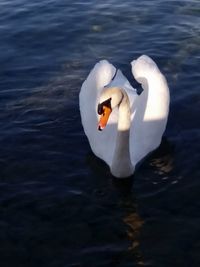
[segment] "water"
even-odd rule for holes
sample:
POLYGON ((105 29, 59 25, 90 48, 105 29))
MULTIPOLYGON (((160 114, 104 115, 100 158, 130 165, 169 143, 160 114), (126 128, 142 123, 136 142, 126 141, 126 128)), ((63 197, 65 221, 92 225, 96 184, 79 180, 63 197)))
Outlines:
POLYGON ((0 165, 0 266, 52 266, 59 267, 70 266, 77 267, 88 266, 151 266, 155 267, 182 266, 200 266, 200 199, 200 178, 199 165, 200 151, 199 107, 200 101, 199 86, 200 32, 200 6, 198 0, 164 1, 159 0, 127 1, 110 0, 106 1, 60 1, 46 0, 38 1, 14 0, 0 2, 0 144, 1 150, 0 165), (93 156, 82 128, 79 115, 78 96, 81 85, 95 63, 101 59, 108 59, 125 73, 133 85, 138 86, 131 76, 129 61, 142 54, 147 54, 155 60, 166 76, 170 87, 171 99, 169 122, 161 148, 146 160, 131 180, 120 182, 112 178, 107 167, 93 156))

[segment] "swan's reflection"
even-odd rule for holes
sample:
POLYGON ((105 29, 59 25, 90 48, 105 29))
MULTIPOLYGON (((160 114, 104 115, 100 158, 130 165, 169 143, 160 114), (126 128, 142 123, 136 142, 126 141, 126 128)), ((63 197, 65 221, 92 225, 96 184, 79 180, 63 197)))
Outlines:
POLYGON ((127 231, 128 238, 132 241, 131 246, 130 244, 129 250, 135 252, 135 250, 139 248, 140 241, 139 243, 139 241, 140 231, 144 222, 141 218, 136 212, 133 212, 129 214, 123 219, 124 223, 128 225, 129 227, 127 231))
POLYGON ((142 219, 137 211, 137 207, 136 202, 133 195, 133 192, 131 192, 133 178, 119 179, 115 179, 117 178, 113 179, 113 183, 118 191, 121 195, 121 199, 120 204, 121 209, 125 211, 125 213, 123 216, 123 221, 127 227, 126 226, 127 239, 130 240, 130 244, 128 248, 128 251, 134 258, 139 267, 140 266, 146 265, 145 264, 140 246, 140 235, 142 227, 144 223, 143 219, 142 219))
POLYGON ((124 217, 123 222, 128 226, 127 229, 127 234, 128 238, 131 242, 128 248, 129 252, 133 255, 135 260, 137 263, 137 264, 142 266, 144 265, 144 261, 141 249, 140 248, 140 235, 142 227, 144 223, 144 222, 137 212, 136 211, 132 211, 124 217))
POLYGON ((125 226, 125 240, 129 242, 127 250, 124 251, 123 257, 127 258, 130 263, 130 258, 133 259, 133 264, 137 264, 137 266, 144 266, 145 262, 141 247, 140 235, 144 222, 140 216, 137 210, 137 206, 135 197, 132 188, 134 187, 132 186, 134 179, 134 177, 120 179, 112 177, 106 164, 91 153, 88 157, 88 161, 90 164, 91 168, 94 172, 95 176, 95 185, 98 184, 98 188, 104 188, 98 191, 103 194, 97 196, 102 198, 106 195, 112 195, 112 204, 115 198, 117 202, 117 214, 120 214, 121 221, 125 226), (106 189, 108 191, 106 194, 106 189))

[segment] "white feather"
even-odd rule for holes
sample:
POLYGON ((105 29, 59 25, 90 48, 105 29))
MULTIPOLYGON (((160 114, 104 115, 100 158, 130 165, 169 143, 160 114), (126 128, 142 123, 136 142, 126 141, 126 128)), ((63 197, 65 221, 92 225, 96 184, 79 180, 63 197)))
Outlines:
POLYGON ((106 60, 101 61, 95 65, 87 78, 82 85, 79 97, 79 101, 82 124, 86 135, 89 141, 91 148, 95 155, 102 159, 111 167, 116 144, 118 115, 118 109, 114 109, 111 114, 106 128, 101 132, 97 130, 98 120, 97 107, 101 92, 106 87, 112 87, 116 86, 125 90, 129 98, 131 111, 131 121, 129 145, 131 162, 134 167, 142 159, 153 150, 159 146, 161 139, 166 127, 169 109, 169 99, 170 99, 168 86, 164 76, 160 71, 155 62, 149 57, 143 55, 136 60, 132 61, 132 72, 135 79, 142 85, 143 91, 139 96, 136 91, 119 69, 116 74, 116 68, 106 60))

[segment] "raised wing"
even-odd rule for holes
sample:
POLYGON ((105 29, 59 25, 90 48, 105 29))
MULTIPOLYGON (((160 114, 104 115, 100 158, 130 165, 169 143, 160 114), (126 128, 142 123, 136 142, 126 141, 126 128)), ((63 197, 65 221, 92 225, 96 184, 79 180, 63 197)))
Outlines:
POLYGON ((116 70, 114 66, 107 61, 104 60, 97 63, 90 73, 88 77, 83 84, 80 93, 79 97, 81 117, 83 126, 85 133, 88 138, 91 148, 94 154, 106 162, 110 166, 111 166, 116 143, 118 114, 118 109, 113 110, 111 114, 107 125, 105 129, 101 132, 97 130, 98 120, 97 107, 99 98, 101 91, 104 87, 113 87, 115 86, 123 88, 127 93, 130 100, 132 117, 133 119, 134 107, 134 101, 138 96, 136 92, 125 77, 120 70, 116 70))
POLYGON ((114 144, 115 134, 113 130, 113 126, 115 122, 115 117, 112 113, 109 122, 106 128, 103 132, 99 132, 97 127, 98 123, 98 119, 97 108, 99 96, 101 91, 105 86, 109 84, 116 73, 116 68, 106 60, 103 60, 96 64, 89 74, 87 78, 82 85, 81 90, 79 96, 79 102, 82 124, 86 135, 89 141, 91 148, 95 155, 103 159, 109 166, 111 162, 112 152, 114 148, 114 144))

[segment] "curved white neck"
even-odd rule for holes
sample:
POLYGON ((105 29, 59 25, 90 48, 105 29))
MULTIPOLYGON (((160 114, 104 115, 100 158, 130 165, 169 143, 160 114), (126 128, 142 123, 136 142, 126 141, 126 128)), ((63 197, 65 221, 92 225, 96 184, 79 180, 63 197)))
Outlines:
POLYGON ((127 95, 125 91, 121 89, 120 90, 122 93, 123 97, 121 102, 119 105, 118 125, 117 130, 118 130, 115 149, 112 163, 111 167, 111 171, 114 176, 121 178, 130 176, 134 172, 134 168, 131 163, 129 145, 129 139, 131 122, 130 109, 130 103, 127 95))

